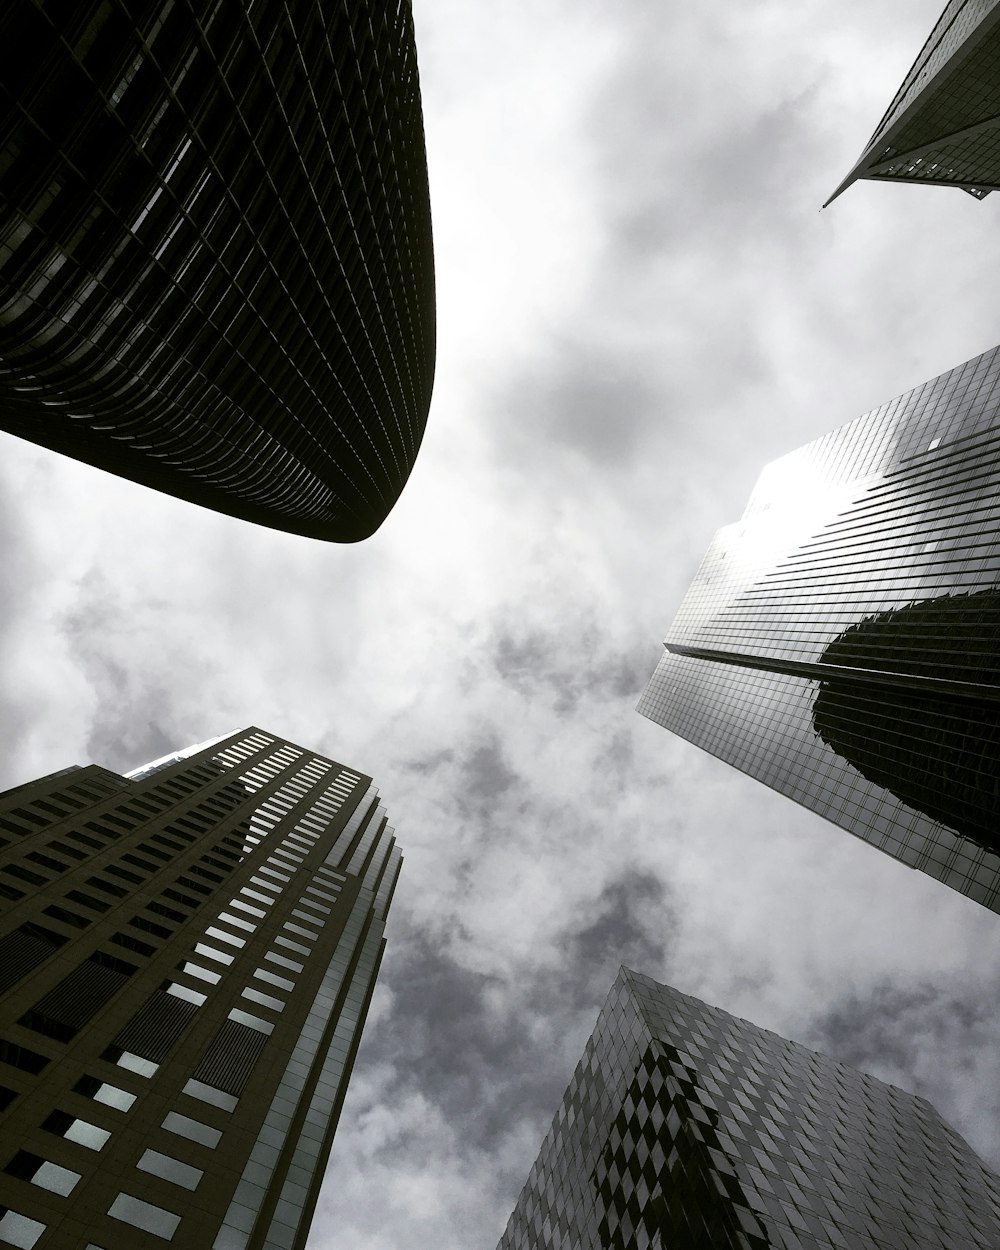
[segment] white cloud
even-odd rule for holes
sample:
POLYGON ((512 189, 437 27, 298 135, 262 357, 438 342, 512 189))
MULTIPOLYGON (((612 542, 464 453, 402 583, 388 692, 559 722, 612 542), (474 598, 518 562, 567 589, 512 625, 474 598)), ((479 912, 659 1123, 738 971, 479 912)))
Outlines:
POLYGON ((940 1102, 971 1141, 1000 1158, 994 1125, 1000 1014, 983 1015, 1000 949, 997 919, 637 718, 631 709, 667 625, 715 527, 738 517, 761 464, 1000 340, 992 289, 981 278, 1000 262, 995 203, 930 188, 859 185, 821 215, 818 208, 854 159, 936 16, 941 0, 841 5, 719 1, 691 6, 517 3, 494 7, 421 0, 416 15, 429 149, 440 301, 438 379, 427 439, 395 513, 369 543, 338 549, 217 517, 5 438, 6 598, 3 780, 9 785, 86 758, 124 770, 161 734, 183 744, 247 722, 275 730, 376 776, 406 858, 389 928, 389 948, 310 1246, 371 1250, 494 1245, 626 946, 650 961, 641 970, 795 1038, 834 1037, 830 1016, 856 1000, 868 1019, 895 995, 922 994, 906 1066, 893 1059, 894 1034, 873 1032, 865 1060, 940 1102))

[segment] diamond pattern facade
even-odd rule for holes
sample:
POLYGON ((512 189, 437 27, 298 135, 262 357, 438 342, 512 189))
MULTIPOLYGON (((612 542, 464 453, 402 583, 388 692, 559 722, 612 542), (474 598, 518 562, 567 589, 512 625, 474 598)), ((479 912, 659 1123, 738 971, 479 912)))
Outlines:
POLYGON ((986 1250, 1000 1244, 1000 1181, 926 1101, 623 968, 606 1002, 497 1250, 855 1250, 986 1250))

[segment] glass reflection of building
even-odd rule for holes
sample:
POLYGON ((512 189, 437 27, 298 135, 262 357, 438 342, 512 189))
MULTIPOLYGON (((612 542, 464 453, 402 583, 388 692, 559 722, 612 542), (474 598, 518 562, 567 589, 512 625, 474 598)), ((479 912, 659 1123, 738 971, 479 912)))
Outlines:
POLYGON ((400 864, 399 851, 371 779, 253 727, 165 758, 124 777, 93 766, 66 770, 0 795, 0 1188, 0 1244, 37 1250, 124 1250, 164 1244, 219 1250, 300 1250, 304 1246, 384 947, 383 931, 400 864))
POLYGON ((1000 0, 950 0, 854 168, 836 190, 829 203, 859 179, 959 187, 981 200, 1000 184, 1000 0))
POLYGON ((1000 430, 1000 347, 944 374, 765 467, 741 521, 719 530, 667 635, 664 654, 639 704, 639 712, 915 868, 919 868, 995 911, 1000 911, 1000 430))
POLYGON ((412 471, 427 420, 435 365, 435 299, 430 205, 413 21, 409 0, 245 0, 41 3, 9 0, 0 6, 0 90, 5 122, 0 144, 0 428, 127 478, 224 513, 310 537, 348 542, 365 538, 386 518, 412 471))
POLYGON ((993 1250, 1000 1242, 1000 1181, 928 1102, 624 968, 613 987, 500 1240, 498 1250, 835 1250, 993 1250))

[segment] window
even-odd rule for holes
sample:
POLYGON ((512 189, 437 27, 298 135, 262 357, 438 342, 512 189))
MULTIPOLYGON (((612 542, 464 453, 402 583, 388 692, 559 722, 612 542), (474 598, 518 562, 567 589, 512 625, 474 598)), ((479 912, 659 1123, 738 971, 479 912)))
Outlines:
POLYGON ((203 1171, 152 1149, 147 1149, 136 1166, 140 1170, 154 1174, 192 1191, 196 1189, 203 1175, 203 1171))
POLYGON ((111 1132, 57 1109, 51 1113, 43 1123, 41 1127, 45 1130, 93 1150, 99 1151, 111 1137, 111 1132))
POLYGON ((57 852, 65 855, 72 859, 79 861, 83 860, 87 858, 86 853, 57 840, 47 843, 48 848, 57 852))
POLYGON ((220 922, 227 923, 246 932, 255 932, 257 927, 254 923, 226 912, 219 914, 218 918, 220 922))
POLYGON ((99 1057, 109 1062, 147 1078, 155 1074, 159 1067, 158 1064, 115 1046, 110 1046, 99 1057))
POLYGON ((204 1124, 197 1120, 187 1117, 176 1112, 169 1112, 162 1123, 162 1127, 168 1131, 195 1142, 213 1148, 217 1146, 222 1136, 221 1131, 204 1124))
POLYGON ((146 904, 148 910, 160 915, 177 923, 183 923, 188 917, 183 913, 178 912, 156 901, 151 901, 146 904))
POLYGON ((77 831, 68 831, 65 836, 70 839, 95 850, 102 850, 106 844, 103 842, 77 831))
POLYGON ((193 1078, 187 1081, 183 1088, 182 1092, 192 1097, 216 1106, 227 1112, 234 1111, 239 1099, 193 1078))
POLYGON ((74 1091, 105 1105, 118 1110, 128 1111, 136 1100, 136 1095, 101 1081, 94 1077, 88 1075, 80 1078, 73 1087, 74 1091))
POLYGON ((228 1019, 236 1023, 242 1024, 262 1034, 270 1035, 274 1029, 275 1025, 247 1012, 234 1007, 228 1014, 228 1019))
POLYGON ((182 1217, 164 1209, 124 1193, 119 1193, 107 1212, 112 1217, 168 1240, 172 1238, 182 1217))
POLYGON ((284 923, 282 927, 288 931, 307 938, 311 940, 316 940, 319 936, 318 932, 304 927, 289 921, 284 923))
POLYGON ((33 885, 41 886, 47 883, 47 879, 38 874, 18 864, 8 864, 1 870, 6 874, 33 885))
POLYGON ((5 1173, 30 1182, 54 1193, 67 1196, 71 1193, 81 1178, 80 1174, 45 1160, 29 1152, 19 1150, 3 1169, 5 1173))
POLYGON ((173 931, 148 919, 140 914, 135 916, 129 920, 128 924, 142 931, 147 932, 162 939, 166 939, 172 936, 173 931))
POLYGON ((148 957, 156 954, 157 948, 139 940, 131 935, 116 932, 110 937, 111 942, 135 953, 148 957))
POLYGON ((285 978, 279 976, 263 968, 256 968, 254 975, 255 977, 283 989, 290 990, 294 989, 294 982, 285 978))
POLYGON ((87 879, 87 884, 97 889, 114 897, 121 898, 125 897, 128 891, 118 886, 96 877, 91 877, 87 879))
POLYGON ((198 907, 199 903, 194 899, 177 891, 170 888, 163 889, 163 896, 188 907, 193 909, 198 907))
POLYGON ((251 1001, 269 1008, 278 1012, 283 1011, 285 1003, 281 1000, 252 988, 247 987, 243 990, 241 996, 251 1001))
POLYGON ((268 961, 275 963, 283 967, 296 972, 300 972, 305 968, 303 964, 294 961, 274 952, 267 952, 264 957, 268 961))
POLYGON ((9 1209, 0 1208, 0 1237, 8 1244, 23 1250, 30 1250, 46 1230, 46 1225, 9 1209))
POLYGON ((49 1062, 49 1058, 23 1046, 0 1039, 0 1061, 14 1067, 34 1075, 39 1074, 49 1062))
POLYGON ((188 975, 207 982, 211 984, 217 984, 221 979, 220 974, 189 961, 186 961, 178 966, 179 971, 188 975))
POLYGON ((85 906, 102 913, 110 909, 110 904, 78 891, 72 890, 67 893, 66 898, 70 901, 74 902, 82 906, 85 906))
POLYGON ((167 993, 198 1006, 202 1005, 207 1000, 205 994, 178 983, 166 981, 160 987, 167 993))
POLYGON ((69 926, 81 929, 86 928, 91 922, 91 918, 81 916, 56 905, 50 905, 44 909, 43 914, 59 921, 69 926))
POLYGON ((228 965, 233 962, 234 956, 222 952, 212 947, 202 943, 196 943, 195 948, 195 952, 209 958, 228 965))

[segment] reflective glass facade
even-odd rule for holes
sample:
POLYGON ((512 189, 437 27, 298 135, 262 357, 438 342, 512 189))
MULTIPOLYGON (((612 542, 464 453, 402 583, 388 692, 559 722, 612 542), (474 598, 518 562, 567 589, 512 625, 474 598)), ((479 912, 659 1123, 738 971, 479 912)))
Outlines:
POLYGON ((613 987, 506 1228, 497 1250, 845 1250, 986 1250, 1000 1244, 1000 1181, 926 1101, 624 968, 613 987))
POLYGON ((1000 186, 1000 2, 996 0, 950 0, 854 169, 836 190, 831 202, 858 178, 956 186, 981 199, 1000 186))
POLYGON ((216 1250, 303 1250, 384 947, 384 924, 402 860, 371 779, 253 727, 123 777, 93 766, 66 770, 0 796, 0 1246, 126 1250, 165 1243, 216 1250))
POLYGON ((956 368, 765 467, 741 521, 718 532, 667 636, 664 654, 639 704, 639 712, 899 859, 936 877, 995 911, 1000 911, 1000 525, 996 502, 1000 488, 1000 347, 956 368))
POLYGON ((434 275, 423 122, 409 0, 254 0, 7 1, 0 11, 0 428, 170 494, 268 526, 339 542, 365 538, 382 522, 403 488, 418 452, 430 404, 435 352, 434 275))

